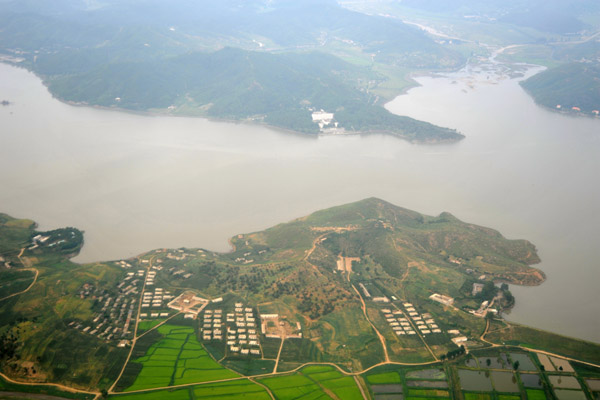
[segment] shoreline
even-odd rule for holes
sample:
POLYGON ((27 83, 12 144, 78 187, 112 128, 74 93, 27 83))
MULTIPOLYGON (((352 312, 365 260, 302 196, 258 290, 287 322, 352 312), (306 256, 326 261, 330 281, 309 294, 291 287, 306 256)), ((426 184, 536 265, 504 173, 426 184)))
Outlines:
MULTIPOLYGON (((47 77, 37 73, 32 69, 25 65, 4 60, 0 60, 0 63, 14 67, 23 69, 35 75, 41 82, 53 99, 70 106, 79 107, 86 107, 98 110, 120 112, 133 115, 152 117, 198 118, 213 122, 239 124, 262 127, 278 132, 306 138, 317 138, 321 136, 346 136, 378 134, 392 136, 413 144, 425 145, 448 144, 457 143, 467 137, 455 129, 433 125, 437 128, 452 130, 461 136, 457 138, 437 139, 420 139, 407 136, 399 132, 384 130, 374 130, 346 131, 350 133, 336 135, 324 134, 320 132, 303 132, 283 127, 271 125, 263 122, 252 121, 182 113, 180 114, 171 112, 167 109, 160 109, 136 110, 115 106, 104 106, 67 100, 60 98, 50 91, 47 82, 47 77)), ((377 105, 393 115, 404 117, 404 116, 393 113, 384 106, 397 97, 406 94, 410 89, 420 86, 413 78, 413 73, 410 73, 409 79, 414 83, 404 88, 392 99, 387 101, 382 105, 377 105)), ((427 123, 427 121, 415 120, 420 123, 427 123)))

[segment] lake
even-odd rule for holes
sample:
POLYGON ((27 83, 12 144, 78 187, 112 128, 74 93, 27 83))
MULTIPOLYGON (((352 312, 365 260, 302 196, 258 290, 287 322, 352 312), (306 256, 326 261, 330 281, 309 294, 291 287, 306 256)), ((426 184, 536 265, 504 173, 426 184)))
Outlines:
POLYGON ((85 245, 76 262, 126 258, 154 248, 187 246, 227 252, 227 239, 237 233, 257 231, 317 210, 374 196, 432 216, 446 210, 465 221, 495 228, 509 238, 525 238, 537 245, 548 280, 536 288, 510 287, 518 302, 508 319, 600 343, 600 307, 597 297, 600 213, 599 173, 600 169, 600 120, 562 115, 538 108, 507 72, 494 66, 470 68, 445 76, 417 78, 421 85, 386 105, 391 111, 462 131, 467 139, 452 145, 417 145, 384 135, 309 137, 280 132, 263 127, 210 121, 198 118, 150 116, 66 105, 52 98, 38 77, 22 69, 0 64, 0 98, 15 103, 0 109, 0 211, 38 221, 41 230, 73 225, 85 231, 85 245))

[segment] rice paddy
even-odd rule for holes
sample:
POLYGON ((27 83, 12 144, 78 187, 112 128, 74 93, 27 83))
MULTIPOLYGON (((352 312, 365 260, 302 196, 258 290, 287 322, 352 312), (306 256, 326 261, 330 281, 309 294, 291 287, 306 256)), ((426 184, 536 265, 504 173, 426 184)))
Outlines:
POLYGON ((519 386, 515 377, 512 372, 504 371, 492 371, 491 374, 495 389, 499 392, 520 392, 519 386))
POLYGON ((218 380, 238 377, 239 375, 225 368, 212 359, 198 341, 193 328, 173 325, 163 325, 157 329, 163 337, 149 348, 145 355, 133 361, 142 365, 142 368, 134 382, 126 391, 132 391, 136 390, 218 380))
POLYGON ((160 390, 148 392, 119 395, 115 397, 125 400, 161 400, 165 399, 174 400, 218 399, 227 400, 235 399, 270 400, 271 398, 266 390, 261 386, 246 379, 234 380, 236 381, 226 382, 205 384, 172 390, 160 390))
POLYGON ((518 370, 529 371, 536 371, 537 369, 531 360, 531 359, 528 354, 522 353, 510 353, 509 355, 513 363, 518 362, 519 364, 518 370))
POLYGON ((492 391, 492 384, 490 378, 482 371, 475 371, 471 370, 459 369, 458 372, 461 384, 461 388, 464 390, 479 391, 492 391))
POLYGON ((562 389, 557 389, 556 391, 555 389, 555 394, 558 400, 587 400, 586 396, 583 391, 566 390, 562 389))
POLYGON ((359 389, 353 377, 343 375, 339 370, 331 366, 309 366, 302 369, 301 373, 316 383, 326 391, 329 391, 339 398, 351 400, 353 399, 360 400, 363 398, 359 389))
POLYGON ((571 376, 549 375, 548 377, 551 383, 555 388, 568 389, 582 389, 579 383, 575 377, 571 376))
POLYGON ((546 400, 546 395, 544 391, 543 390, 539 390, 527 389, 526 391, 528 400, 546 400))
POLYGON ((523 374, 520 374, 521 381, 523 382, 523 386, 527 388, 541 388, 542 386, 542 382, 540 376, 537 374, 527 374, 521 373, 523 374))
POLYGON ((332 366, 325 365, 321 366, 308 366, 304 368, 299 372, 289 375, 271 377, 260 379, 260 382, 268 387, 278 400, 295 399, 300 399, 304 400, 336 397, 340 399, 358 400, 362 400, 362 395, 354 379, 350 376, 346 376, 332 366))
POLYGON ((270 389, 277 399, 282 400, 290 400, 294 399, 303 400, 312 400, 322 398, 326 398, 325 394, 321 388, 314 382, 307 377, 298 373, 292 375, 278 376, 261 379, 259 381, 270 389))

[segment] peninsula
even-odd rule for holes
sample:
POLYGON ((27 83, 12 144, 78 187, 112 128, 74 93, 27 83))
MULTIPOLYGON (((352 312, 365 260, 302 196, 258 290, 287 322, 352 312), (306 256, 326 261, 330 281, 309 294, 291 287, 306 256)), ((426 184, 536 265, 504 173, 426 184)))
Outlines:
POLYGON ((583 395, 598 389, 600 345, 561 336, 505 321, 501 314, 515 302, 509 284, 536 285, 543 283, 544 273, 530 265, 540 262, 534 246, 526 240, 508 240, 495 230, 460 221, 447 212, 434 217, 407 210, 378 199, 373 198, 321 211, 263 231, 237 235, 231 239, 233 251, 219 254, 202 248, 157 249, 130 259, 80 265, 68 261, 83 245, 83 234, 73 227, 38 233, 32 221, 0 216, 0 248, 3 266, 0 275, 1 364, 4 390, 32 391, 78 398, 106 395, 139 399, 167 395, 181 398, 209 396, 216 391, 221 394, 252 393, 255 398, 287 398, 286 393, 320 393, 331 398, 374 398, 384 389, 406 394, 421 390, 464 399, 474 392, 537 393, 540 397, 570 389, 583 395), (494 384, 488 378, 468 378, 479 371, 492 371, 494 384), (555 380, 578 382, 575 388, 564 389, 555 380), (529 386, 529 374, 537 374, 535 387, 529 386))

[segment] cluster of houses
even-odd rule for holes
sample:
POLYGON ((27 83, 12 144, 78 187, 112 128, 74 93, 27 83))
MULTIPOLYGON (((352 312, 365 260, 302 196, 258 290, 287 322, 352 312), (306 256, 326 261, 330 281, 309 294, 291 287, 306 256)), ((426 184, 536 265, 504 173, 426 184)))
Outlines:
POLYGON ((165 302, 175 297, 168 291, 166 291, 162 288, 155 288, 154 291, 146 291, 143 293, 141 309, 140 318, 164 318, 169 316, 169 312, 164 311, 165 307, 165 302))
POLYGON ((238 302, 235 305, 234 312, 227 313, 223 319, 222 309, 204 310, 202 332, 203 340, 225 340, 230 353, 236 353, 244 355, 253 355, 260 356, 260 340, 257 331, 257 323, 253 309, 238 302))
MULTIPOLYGON (((254 251, 254 254, 260 256, 264 255, 267 251, 266 249, 262 249, 258 251, 255 251, 257 250, 244 252, 242 256, 238 257, 235 258, 235 262, 243 264, 247 264, 251 263, 255 261, 252 257, 251 259, 250 257, 254 251)), ((249 241, 246 241, 245 244, 247 246, 249 245, 249 241)), ((238 235, 238 239, 239 238, 243 237, 243 235, 238 235)))
MULTIPOLYGON (((365 297, 369 300, 371 300, 375 302, 384 303, 389 303, 390 299, 386 296, 380 296, 372 297, 371 293, 368 290, 363 283, 359 283, 359 287, 360 287, 365 297)), ((398 299, 394 296, 392 296, 392 300, 396 301, 398 299)))
MULTIPOLYGON (((44 236, 40 234, 37 235, 32 238, 32 243, 28 250, 34 250, 40 247, 45 246, 51 248, 57 245, 64 243, 68 240, 72 240, 75 236, 75 232, 71 230, 69 236, 65 238, 62 232, 55 235, 49 243, 47 243, 52 236, 44 236)), ((63 232, 66 234, 70 232, 63 232)))
MULTIPOLYGON (((254 262, 254 260, 253 259, 249 259, 245 258, 251 256, 251 252, 247 252, 243 254, 243 257, 237 257, 235 260, 235 262, 246 264, 248 264, 254 262)), ((262 252, 265 252, 265 250, 262 250, 262 252)))
POLYGON ((403 306, 408 316, 420 331, 424 335, 432 333, 442 333, 436 322, 429 313, 424 313, 421 315, 419 314, 411 303, 403 303, 403 306))
POLYGON ((426 313, 420 315, 411 303, 402 303, 405 311, 399 310, 393 310, 386 308, 381 309, 388 323, 397 335, 415 335, 417 328, 422 335, 426 335, 434 333, 443 333, 430 314, 426 313))
POLYGON ((132 268, 132 265, 129 263, 123 260, 119 261, 118 260, 115 264, 120 267, 125 269, 130 268, 132 268))
POLYGON ((125 278, 117 287, 118 291, 118 295, 111 294, 104 290, 97 289, 89 284, 84 284, 78 294, 83 298, 92 297, 101 308, 97 310, 92 321, 85 322, 75 321, 70 322, 68 326, 107 341, 127 339, 132 336, 135 323, 135 317, 138 301, 137 296, 139 293, 141 283, 140 279, 136 277, 134 273, 130 273, 125 278))
POLYGON ((169 252, 166 257, 170 259, 178 261, 182 261, 186 259, 188 256, 192 256, 191 254, 185 253, 186 252, 182 249, 179 249, 174 252, 176 254, 169 252))
POLYGON ((172 268, 169 268, 168 272, 172 274, 173 276, 178 277, 185 279, 189 279, 192 275, 193 274, 185 271, 187 270, 182 269, 178 269, 174 267, 170 267, 172 268))
POLYGON ((145 282, 146 286, 153 286, 156 276, 156 271, 149 271, 147 274, 145 282))

